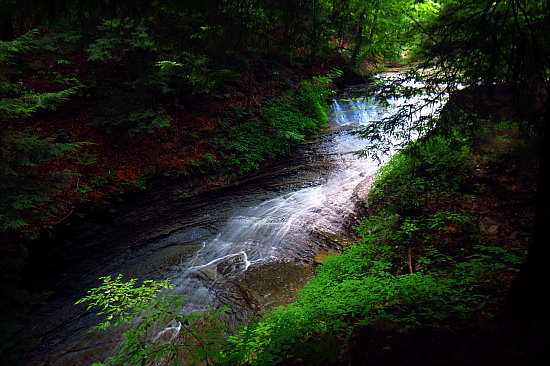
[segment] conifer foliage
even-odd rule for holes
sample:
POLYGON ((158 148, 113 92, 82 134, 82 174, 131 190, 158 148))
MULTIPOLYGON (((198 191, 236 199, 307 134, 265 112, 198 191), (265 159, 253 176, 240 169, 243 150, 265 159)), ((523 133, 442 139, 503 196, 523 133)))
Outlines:
POLYGON ((78 148, 81 144, 56 142, 52 138, 38 135, 25 126, 26 121, 39 112, 56 110, 59 105, 65 102, 77 91, 79 87, 71 87, 55 92, 41 92, 25 86, 22 81, 28 75, 30 68, 26 58, 32 52, 38 52, 44 48, 37 36, 37 31, 32 31, 12 41, 0 41, 0 64, 5 71, 0 76, 0 118, 2 125, 0 132, 0 218, 0 231, 9 231, 19 229, 39 220, 46 218, 52 212, 39 207, 51 201, 53 193, 57 192, 71 174, 68 170, 55 171, 40 177, 36 168, 41 164, 51 161, 54 157, 72 152, 78 148))

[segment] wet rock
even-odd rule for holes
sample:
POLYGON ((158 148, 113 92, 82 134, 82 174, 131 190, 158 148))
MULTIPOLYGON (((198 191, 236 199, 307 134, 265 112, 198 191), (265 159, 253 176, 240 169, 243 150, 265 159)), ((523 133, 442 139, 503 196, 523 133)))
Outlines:
POLYGON ((235 281, 224 281, 226 282, 219 283, 216 292, 218 302, 229 307, 230 311, 223 316, 223 320, 230 328, 235 329, 249 322, 254 316, 258 312, 264 309, 263 305, 254 296, 235 281))
POLYGON ((239 272, 246 269, 248 263, 246 257, 244 253, 240 253, 220 262, 217 266, 218 273, 225 277, 230 276, 239 272))
POLYGON ((168 228, 159 233, 155 233, 146 239, 149 241, 156 241, 156 246, 167 246, 175 244, 186 244, 196 242, 200 242, 212 234, 212 232, 206 228, 198 226, 192 226, 188 225, 177 225, 168 228))
POLYGON ((237 253, 237 254, 228 256, 220 259, 214 262, 197 269, 197 275, 201 278, 208 281, 216 281, 233 275, 245 270, 248 265, 247 259, 245 253, 237 253))
POLYGON ((326 251, 335 254, 340 252, 342 248, 346 247, 354 243, 354 239, 350 235, 349 233, 340 233, 342 232, 334 233, 317 230, 314 234, 320 246, 324 248, 319 253, 326 251))
POLYGON ((364 179, 354 190, 354 194, 357 198, 358 200, 366 202, 368 194, 370 191, 374 178, 373 176, 369 176, 364 179))
POLYGON ((197 269, 196 276, 199 278, 208 282, 212 282, 217 280, 222 277, 218 272, 217 270, 217 266, 215 265, 209 265, 211 266, 206 266, 198 270, 197 269))
POLYGON ((235 281, 239 286, 259 302, 263 308, 272 308, 278 306, 287 304, 295 300, 296 294, 303 286, 304 282, 313 275, 313 271, 311 267, 301 263, 289 262, 274 262, 250 268, 240 277, 235 281))
POLYGON ((125 272, 126 275, 132 277, 143 277, 143 273, 156 273, 183 262, 196 253, 203 246, 199 244, 181 244, 175 244, 165 248, 157 250, 145 255, 147 256, 147 260, 139 261, 133 265, 129 265, 125 272))
POLYGON ((102 332, 103 337, 98 338, 98 332, 83 332, 65 341, 65 351, 62 355, 52 354, 46 348, 43 355, 40 348, 36 349, 32 356, 25 361, 25 366, 40 366, 44 365, 53 366, 65 366, 69 365, 80 366, 89 365, 106 359, 110 355, 119 347, 121 340, 121 330, 112 330, 110 329, 102 332))
POLYGON ((338 255, 338 251, 326 249, 321 251, 314 257, 314 262, 317 264, 321 264, 325 262, 327 258, 338 255))

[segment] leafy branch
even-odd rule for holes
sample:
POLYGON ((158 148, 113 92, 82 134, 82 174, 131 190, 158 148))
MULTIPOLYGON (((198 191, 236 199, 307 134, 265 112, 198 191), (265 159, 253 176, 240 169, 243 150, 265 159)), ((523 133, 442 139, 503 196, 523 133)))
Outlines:
POLYGON ((173 357, 177 354, 183 354, 183 357, 192 361, 201 361, 209 365, 218 354, 218 346, 223 337, 224 327, 219 317, 225 312, 224 308, 211 310, 207 312, 187 314, 182 313, 184 299, 173 294, 166 293, 161 295, 161 292, 175 288, 168 278, 163 281, 145 280, 139 286, 136 279, 123 280, 123 274, 115 277, 108 276, 100 278, 104 284, 88 291, 88 295, 78 300, 76 304, 88 303, 87 310, 94 308, 100 311, 96 313, 106 318, 93 329, 103 330, 124 324, 128 327, 123 333, 124 340, 117 354, 106 359, 106 365, 145 365, 152 361, 157 361, 173 357))

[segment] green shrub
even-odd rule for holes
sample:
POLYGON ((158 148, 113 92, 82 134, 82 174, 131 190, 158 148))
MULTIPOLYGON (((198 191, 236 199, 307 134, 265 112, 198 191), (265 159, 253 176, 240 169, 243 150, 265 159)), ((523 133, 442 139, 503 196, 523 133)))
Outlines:
POLYGON ((147 280, 138 286, 136 278, 124 282, 122 274, 115 277, 108 276, 100 278, 104 283, 99 287, 89 290, 87 296, 77 301, 76 304, 88 303, 87 310, 94 308, 99 310, 97 314, 105 318, 94 328, 100 330, 125 324, 129 325, 123 332, 123 341, 116 355, 108 358, 105 363, 97 363, 93 365, 145 365, 151 362, 172 358, 175 354, 192 363, 203 362, 210 364, 219 354, 218 348, 223 336, 225 329, 219 318, 226 309, 211 310, 205 313, 181 314, 184 299, 172 294, 160 293, 173 287, 169 280, 159 281, 147 280), (170 323, 179 331, 167 341, 157 337, 170 323))
POLYGON ((383 197, 388 210, 395 212, 401 212, 420 207, 422 194, 431 191, 456 192, 461 191, 465 180, 471 169, 468 158, 468 148, 466 139, 457 134, 447 137, 433 134, 410 144, 407 148, 393 156, 389 162, 380 169, 369 197, 370 201, 375 201, 383 197))
POLYGON ((256 117, 240 110, 234 110, 221 124, 225 129, 221 131, 221 135, 214 143, 221 148, 222 159, 228 164, 232 171, 236 166, 240 174, 259 168, 261 162, 289 152, 295 146, 304 140, 306 136, 311 135, 327 122, 325 99, 327 95, 328 85, 328 79, 315 79, 311 82, 303 82, 299 88, 290 90, 279 97, 266 101, 256 117))
POLYGON ((389 246, 374 246, 370 244, 362 244, 346 250, 339 256, 329 258, 320 268, 318 274, 306 284, 296 303, 275 309, 256 323, 250 325, 240 334, 231 338, 226 348, 226 360, 239 355, 241 361, 254 365, 276 365, 286 358, 297 357, 321 363, 337 353, 337 338, 345 340, 355 326, 370 323, 380 319, 389 319, 407 326, 450 326, 463 323, 486 306, 492 297, 479 290, 503 265, 505 256, 473 254, 461 262, 451 261, 445 271, 429 271, 398 275, 392 273, 394 248, 389 246))

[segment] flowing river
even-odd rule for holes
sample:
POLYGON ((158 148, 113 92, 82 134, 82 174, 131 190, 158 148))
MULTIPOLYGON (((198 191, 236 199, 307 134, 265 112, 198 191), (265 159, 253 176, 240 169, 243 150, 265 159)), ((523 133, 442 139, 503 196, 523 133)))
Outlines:
POLYGON ((232 321, 235 325, 245 321, 256 311, 290 302, 306 280, 313 274, 317 256, 342 249, 349 232, 380 163, 373 159, 359 157, 353 153, 364 148, 368 142, 348 133, 389 115, 392 108, 370 103, 363 99, 333 99, 329 116, 330 122, 325 131, 303 144, 292 156, 274 164, 266 171, 241 184, 183 199, 178 197, 177 188, 154 190, 113 221, 105 223, 98 220, 77 225, 40 260, 48 275, 36 280, 36 288, 49 288, 55 291, 49 302, 35 313, 26 327, 25 342, 34 337, 42 338, 40 345, 34 348, 25 361, 24 365, 88 365, 101 360, 112 352, 119 339, 119 332, 86 333, 98 318, 73 303, 89 289, 98 285, 98 277, 123 273, 126 277, 153 278, 157 279, 170 278, 176 287, 173 291, 187 298, 185 311, 202 310, 213 306, 228 305, 233 309, 232 321))

